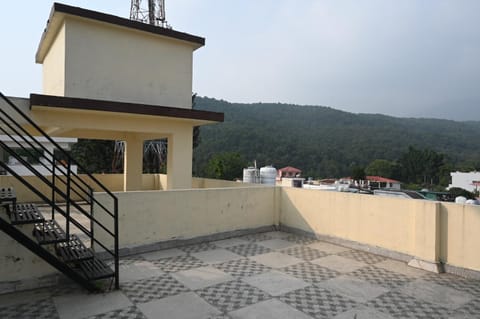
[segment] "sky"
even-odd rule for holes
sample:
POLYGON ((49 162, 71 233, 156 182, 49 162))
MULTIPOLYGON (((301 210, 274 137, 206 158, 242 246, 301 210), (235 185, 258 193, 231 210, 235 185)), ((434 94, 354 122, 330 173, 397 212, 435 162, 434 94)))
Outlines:
MULTIPOLYGON (((165 0, 167 20, 173 29, 207 38, 206 45, 194 52, 194 72, 193 91, 200 95, 239 103, 272 102, 327 106, 354 113, 378 113, 402 117, 428 117, 458 120, 480 120, 480 1, 475 0, 225 0, 165 0)), ((34 63, 35 52, 50 12, 53 1, 41 0, 3 1, 2 6, 3 15, 0 24, 2 38, 0 92, 10 96, 27 96, 32 92, 41 93, 41 66, 34 63)), ((63 3, 129 18, 130 0, 64 0, 63 3)))

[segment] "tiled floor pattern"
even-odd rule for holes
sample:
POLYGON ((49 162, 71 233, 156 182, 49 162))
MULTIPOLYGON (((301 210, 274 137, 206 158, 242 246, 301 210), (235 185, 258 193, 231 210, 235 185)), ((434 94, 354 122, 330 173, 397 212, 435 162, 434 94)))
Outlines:
POLYGON ((0 318, 70 318, 119 318, 124 319, 143 318, 209 318, 214 319, 239 318, 322 318, 480 318, 480 281, 466 279, 449 274, 434 274, 411 268, 403 263, 373 254, 323 242, 307 237, 281 232, 268 232, 143 254, 122 259, 120 264, 121 290, 102 294, 89 294, 75 287, 59 287, 0 296, 0 318))

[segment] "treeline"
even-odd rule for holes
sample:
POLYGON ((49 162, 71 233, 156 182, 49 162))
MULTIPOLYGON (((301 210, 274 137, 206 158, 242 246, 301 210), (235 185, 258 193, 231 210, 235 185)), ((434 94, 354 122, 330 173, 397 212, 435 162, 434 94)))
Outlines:
POLYGON ((231 103, 221 100, 197 97, 196 102, 196 109, 220 112, 225 112, 225 122, 209 126, 205 126, 200 129, 200 143, 194 153, 194 174, 198 176, 206 176, 211 168, 208 164, 211 158, 222 153, 237 153, 249 161, 257 160, 261 165, 272 164, 278 168, 288 165, 301 168, 305 177, 323 178, 349 176, 354 168, 362 167, 367 170, 374 160, 379 159, 392 163, 393 174, 380 174, 407 182, 420 184, 424 183, 445 184, 448 180, 448 174, 443 173, 452 170, 471 170, 480 169, 480 156, 476 146, 480 131, 480 122, 458 122, 446 120, 428 119, 398 118, 376 114, 355 114, 336 110, 328 107, 262 103, 248 104, 231 103))

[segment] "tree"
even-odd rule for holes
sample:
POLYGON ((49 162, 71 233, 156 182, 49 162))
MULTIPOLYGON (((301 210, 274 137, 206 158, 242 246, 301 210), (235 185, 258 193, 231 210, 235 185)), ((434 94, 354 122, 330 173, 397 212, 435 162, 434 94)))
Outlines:
POLYGON ((365 180, 366 178, 365 170, 363 167, 355 166, 354 166, 351 171, 351 175, 350 177, 354 180, 365 180))
MULTIPOLYGON (((200 143, 201 139, 200 138, 200 126, 194 126, 193 129, 193 149, 197 148, 200 143)), ((192 95, 192 109, 195 109, 196 104, 195 101, 197 94, 195 93, 193 94, 192 95)))
POLYGON ((229 180, 233 180, 238 177, 242 176, 243 170, 248 164, 246 160, 239 153, 233 152, 226 152, 215 155, 208 161, 206 169, 206 176, 210 178, 229 180))
POLYGON ((72 147, 70 153, 75 160, 89 173, 110 173, 112 170, 112 162, 114 150, 114 145, 115 141, 103 140, 79 139, 72 147))
POLYGON ((453 198, 460 196, 466 197, 468 199, 474 199, 476 198, 475 194, 469 191, 462 188, 457 187, 454 187, 450 188, 448 192, 450 193, 453 198))
POLYGON ((365 169, 366 175, 375 176, 380 176, 390 178, 399 178, 399 169, 400 171, 399 165, 395 162, 382 159, 376 159, 370 163, 365 169))
POLYGON ((422 149, 424 150, 417 149, 412 146, 409 146, 408 151, 402 155, 399 162, 400 162, 402 170, 402 176, 403 180, 409 183, 428 185, 439 183, 441 175, 445 173, 444 166, 445 168, 445 156, 430 149, 422 149))

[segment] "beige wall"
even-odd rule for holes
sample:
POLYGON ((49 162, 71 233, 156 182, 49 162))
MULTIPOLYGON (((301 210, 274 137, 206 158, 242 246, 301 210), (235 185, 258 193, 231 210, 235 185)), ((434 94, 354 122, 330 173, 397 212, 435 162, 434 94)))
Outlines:
MULTIPOLYGON (((131 247, 175 239, 186 239, 230 231, 280 224, 314 233, 349 240, 406 254, 427 261, 441 261, 453 266, 480 271, 480 254, 477 249, 480 238, 480 207, 427 201, 291 188, 257 186, 253 187, 239 187, 159 191, 118 192, 120 221, 120 247, 131 247)), ((9 239, 5 234, 0 233, 0 285, 8 280, 27 279, 48 274, 52 270, 18 244, 9 239), (14 276, 7 272, 14 269, 14 276)), ((143 177, 145 184, 158 186, 166 183, 166 175, 151 174, 143 177)), ((98 175, 98 178, 114 185, 122 176, 98 175)), ((112 228, 112 222, 96 206, 96 216, 112 228)), ((214 180, 194 180, 204 186, 221 183, 214 180)), ((112 241, 97 227, 96 234, 113 246, 112 241)), ((96 198, 101 202, 108 202, 107 195, 96 192, 96 198)), ((2 176, 0 181, 4 182, 6 177, 2 176)), ((234 186, 225 181, 226 185, 234 186)))
MULTIPOLYGON (((120 247, 129 247, 175 239, 187 239, 205 235, 211 235, 217 233, 272 225, 275 213, 275 187, 256 187, 216 189, 158 191, 117 193, 119 200, 120 247)), ((97 200, 108 205, 108 197, 98 192, 96 196, 97 200)), ((109 239, 102 230, 96 229, 96 234, 108 241, 109 239)), ((108 223, 110 219, 105 217, 103 220, 108 223)))
POLYGON ((440 259, 445 262, 451 265, 480 271, 480 251, 479 247, 480 239, 480 206, 463 205, 450 203, 442 203, 440 215, 441 217, 441 240, 440 259))
POLYGON ((65 35, 66 33, 65 24, 62 24, 55 38, 54 42, 50 48, 43 62, 43 92, 48 95, 65 96, 65 35))
MULTIPOLYGON (((11 176, 0 175, 0 184, 3 187, 12 187, 15 189, 19 202, 37 202, 41 200, 26 187, 13 177, 11 176)), ((222 180, 199 178, 193 178, 191 185, 188 189, 209 188, 223 188, 240 187, 253 186, 255 185, 222 180)), ((142 174, 142 190, 167 190, 167 174, 142 174)), ((94 177, 102 183, 108 190, 115 192, 123 192, 124 174, 94 174, 94 177)), ((36 188, 40 189, 42 193, 50 196, 50 192, 44 183, 34 176, 26 176, 25 178, 28 182, 33 184, 36 188)), ((80 174, 79 176, 85 180, 97 193, 102 191, 96 184, 91 181, 84 175, 80 174)))
MULTIPOLYGON (((0 184, 3 187, 12 187, 14 188, 19 202, 36 202, 41 201, 39 197, 33 193, 24 185, 12 176, 0 176, 0 184)), ((102 183, 108 189, 112 191, 123 191, 123 184, 124 174, 94 174, 94 177, 102 183)), ((142 190, 161 190, 162 188, 162 180, 166 180, 166 175, 156 174, 142 174, 142 190)), ((51 194, 49 188, 35 176, 25 176, 24 178, 30 183, 32 184, 44 194, 50 198, 51 194)), ((103 191, 98 186, 87 178, 85 178, 85 175, 80 174, 79 176, 85 180, 96 192, 103 191)), ((74 199, 79 199, 75 194, 71 194, 74 199)), ((50 180, 51 177, 46 177, 50 180)), ((166 185, 166 181, 163 184, 166 185)))
MULTIPOLYGON (((122 27, 74 17, 66 16, 66 31, 65 54, 66 58, 65 75, 65 96, 122 101, 185 108, 191 108, 192 80, 192 55, 194 48, 190 43, 122 27)), ((48 76, 47 80, 56 82, 61 80, 48 76)), ((51 83, 46 83, 45 87, 50 87, 51 83)))
POLYGON ((0 294, 2 290, 2 285, 8 285, 8 283, 20 280, 27 280, 40 277, 54 273, 55 269, 48 264, 42 259, 36 256, 26 248, 22 246, 3 232, 0 230, 0 294))
POLYGON ((253 184, 248 184, 239 182, 222 180, 217 179, 199 178, 198 177, 192 179, 192 187, 195 188, 224 188, 237 187, 256 186, 253 184))
POLYGON ((282 188, 280 208, 280 220, 281 224, 319 234, 337 237, 384 248, 416 256, 433 262, 437 256, 435 250, 430 249, 436 245, 437 233, 430 231, 431 225, 437 223, 437 204, 432 202, 345 193, 291 188, 282 188))

